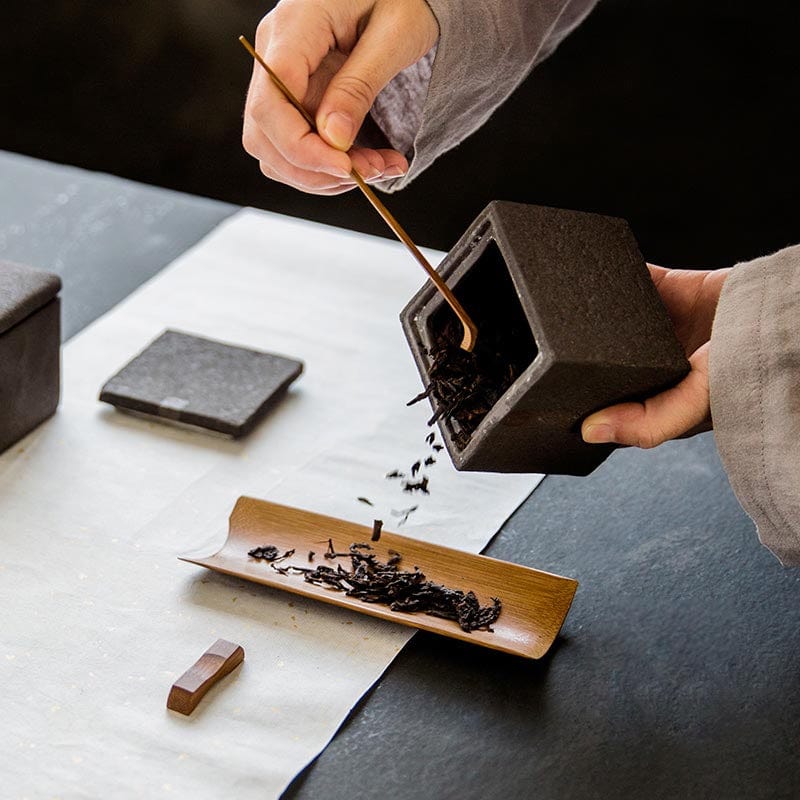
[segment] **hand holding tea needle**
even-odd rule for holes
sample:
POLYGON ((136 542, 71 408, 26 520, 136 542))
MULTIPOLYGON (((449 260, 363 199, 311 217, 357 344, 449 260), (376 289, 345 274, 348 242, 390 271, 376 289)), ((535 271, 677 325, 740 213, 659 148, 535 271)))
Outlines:
MULTIPOLYGON (((422 254, 408 235, 366 183, 356 168, 351 167, 350 176, 397 237, 408 249, 422 267, 457 317, 463 327, 463 337, 460 346, 467 351, 473 351, 478 332, 477 328, 445 282, 422 254)), ((313 133, 318 132, 313 118, 281 79, 258 53, 244 36, 240 36, 239 41, 269 76, 272 81, 290 103, 301 115, 313 133)))
POLYGON ((409 169, 405 155, 385 145, 375 148, 354 140, 377 95, 392 78, 426 54, 439 36, 438 24, 425 0, 283 0, 258 23, 255 47, 315 119, 320 132, 309 135, 307 127, 277 93, 261 68, 254 69, 245 109, 243 139, 245 149, 258 160, 265 175, 306 192, 329 195, 351 190, 356 185, 349 173, 354 166, 368 182, 398 178, 409 169))

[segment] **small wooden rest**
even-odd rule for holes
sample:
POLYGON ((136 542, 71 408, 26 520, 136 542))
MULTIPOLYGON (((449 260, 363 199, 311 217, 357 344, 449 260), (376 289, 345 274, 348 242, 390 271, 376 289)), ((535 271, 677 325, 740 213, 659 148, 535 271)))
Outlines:
POLYGON ((223 639, 219 639, 172 685, 167 701, 167 708, 186 715, 191 714, 208 690, 217 682, 236 668, 244 659, 244 651, 241 646, 223 639))

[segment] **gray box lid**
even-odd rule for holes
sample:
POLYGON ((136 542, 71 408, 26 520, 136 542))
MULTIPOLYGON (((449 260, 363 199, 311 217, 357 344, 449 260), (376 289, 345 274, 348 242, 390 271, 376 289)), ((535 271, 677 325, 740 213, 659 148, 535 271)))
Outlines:
POLYGON ((50 272, 15 263, 0 260, 0 336, 4 333, 37 311, 57 295, 62 285, 60 277, 50 272))

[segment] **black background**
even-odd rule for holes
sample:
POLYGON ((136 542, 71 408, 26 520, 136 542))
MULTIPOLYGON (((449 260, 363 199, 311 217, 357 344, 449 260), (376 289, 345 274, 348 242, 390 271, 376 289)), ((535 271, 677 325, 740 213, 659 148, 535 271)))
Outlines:
MULTIPOLYGON (((724 266, 800 241, 797 204, 800 193, 800 161, 797 150, 800 86, 797 52, 799 12, 795 0, 754 3, 725 0, 604 0, 584 25, 535 73, 479 133, 442 159, 407 190, 388 199, 389 206, 418 242, 448 250, 488 200, 499 198, 610 213, 629 219, 648 260, 674 266, 724 266)), ((235 36, 253 33, 259 18, 272 4, 243 0, 219 3, 208 0, 89 2, 6 3, 0 59, 5 110, 0 121, 0 148, 95 169, 150 183, 386 235, 383 224, 358 195, 318 199, 266 181, 240 146, 241 112, 251 67, 235 36)))

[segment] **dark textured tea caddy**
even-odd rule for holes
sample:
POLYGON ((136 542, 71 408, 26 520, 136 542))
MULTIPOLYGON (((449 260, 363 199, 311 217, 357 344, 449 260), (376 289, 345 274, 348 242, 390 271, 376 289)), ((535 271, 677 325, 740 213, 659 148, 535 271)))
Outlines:
MULTIPOLYGON (((580 435, 580 422, 590 413, 617 402, 648 397, 679 381, 690 368, 630 229, 624 220, 593 214, 497 201, 488 205, 446 257, 439 270, 480 330, 474 356, 447 345, 454 359, 476 359, 478 376, 495 391, 483 392, 484 407, 452 409, 430 380, 441 372, 442 341, 455 338, 452 313, 430 283, 423 287, 403 310, 401 321, 424 385, 435 389, 428 394, 450 457, 458 470, 588 475, 614 450, 612 445, 586 445, 580 435)), ((454 383, 445 368, 444 389, 454 383)))
POLYGON ((58 294, 62 282, 57 275, 15 263, 0 261, 0 452, 5 450, 54 413, 58 405, 60 388, 60 301, 58 294))

